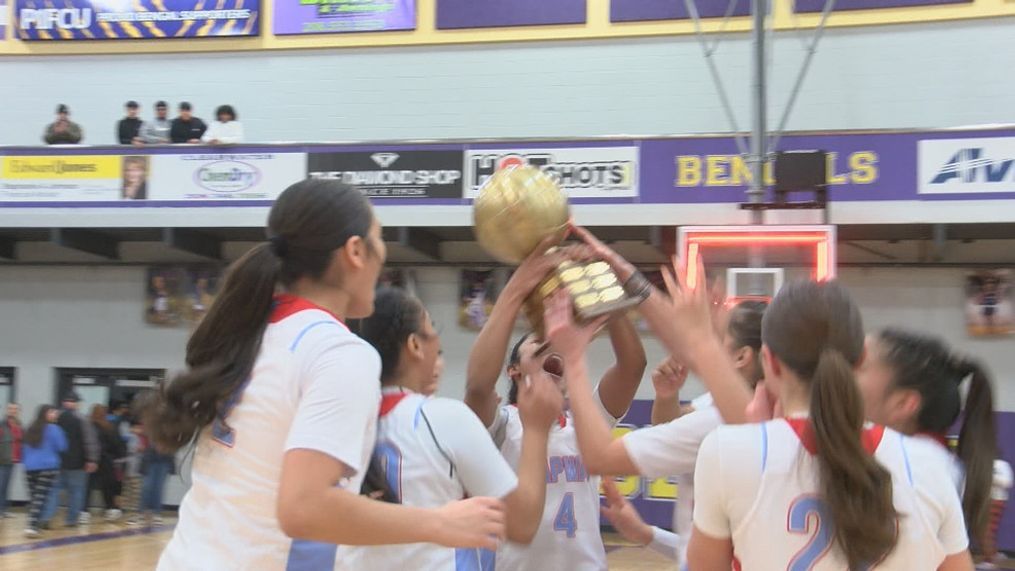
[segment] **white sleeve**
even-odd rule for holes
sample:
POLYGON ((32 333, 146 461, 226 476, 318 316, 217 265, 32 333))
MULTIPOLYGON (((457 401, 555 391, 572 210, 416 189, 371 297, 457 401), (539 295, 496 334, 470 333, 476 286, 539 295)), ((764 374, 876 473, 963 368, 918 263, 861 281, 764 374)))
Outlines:
POLYGON ((1013 471, 1011 465, 1007 462, 998 458, 994 463, 993 470, 993 486, 1002 490, 1009 490, 1013 485, 1013 471))
POLYGON ((367 468, 363 464, 363 449, 374 444, 367 442, 370 424, 376 422, 379 413, 380 383, 380 360, 376 350, 358 339, 339 338, 323 347, 301 346, 301 350, 314 351, 317 356, 309 361, 302 372, 304 376, 298 408, 287 438, 285 450, 308 449, 324 453, 343 463, 348 469, 347 477, 367 468))
POLYGON ((218 128, 219 124, 216 120, 207 125, 207 127, 204 133, 201 138, 201 142, 208 142, 213 140, 217 138, 218 128))
POLYGON ((593 392, 594 400, 600 413, 612 429, 619 424, 620 419, 626 416, 627 411, 619 417, 614 417, 605 407, 601 400, 599 392, 599 388, 598 384, 593 392))
POLYGON ((497 448, 502 447, 506 438, 506 434, 509 417, 509 413, 504 405, 497 408, 493 422, 486 429, 497 448))
POLYGON ((483 496, 500 498, 509 494, 518 486, 517 476, 497 448, 475 413, 462 402, 444 398, 432 398, 424 403, 422 410, 434 431, 435 438, 453 459, 457 477, 470 497, 483 496))
POLYGON ((716 431, 706 437, 699 450, 694 479, 695 483, 694 496, 693 521, 696 528, 713 538, 722 539, 732 537, 732 528, 727 510, 719 442, 721 431, 716 431))
POLYGON ((653 535, 651 542, 646 546, 650 549, 671 560, 675 560, 679 562, 679 546, 680 536, 674 533, 654 526, 652 527, 653 535))
POLYGON ((233 144, 242 142, 244 138, 244 132, 242 124, 235 120, 229 135, 224 134, 219 137, 220 142, 228 144, 233 144))
POLYGON ((624 436, 623 442, 630 457, 639 470, 640 475, 656 478, 693 473, 700 446, 707 435, 723 423, 716 408, 709 407, 686 415, 667 423, 632 431, 624 436))

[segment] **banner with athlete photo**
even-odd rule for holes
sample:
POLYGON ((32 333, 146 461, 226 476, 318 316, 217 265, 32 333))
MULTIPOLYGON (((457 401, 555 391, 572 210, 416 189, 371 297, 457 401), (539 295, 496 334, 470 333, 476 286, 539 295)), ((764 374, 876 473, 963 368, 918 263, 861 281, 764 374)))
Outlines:
POLYGON ((462 270, 460 274, 459 287, 459 325, 466 330, 475 331, 480 331, 488 319, 496 299, 498 270, 462 270))
POLYGON ((414 30, 416 26, 416 0, 276 0, 274 6, 273 33, 279 35, 414 30))
POLYGON ((0 41, 6 40, 7 36, 7 29, 9 13, 8 4, 7 0, 0 0, 0 41))
POLYGON ((258 36, 260 28, 260 0, 232 0, 227 3, 210 4, 202 0, 138 0, 131 2, 108 0, 65 0, 57 6, 42 0, 14 0, 14 25, 19 39, 48 41, 75 40, 146 39, 258 36))
POLYGON ((146 303, 144 317, 147 323, 163 327, 196 326, 207 313, 215 299, 221 279, 221 268, 214 266, 187 267, 179 266, 161 266, 148 269, 146 279, 146 303))
POLYGON ((470 150, 466 152, 466 198, 475 198, 486 180, 499 170, 513 166, 531 165, 537 167, 555 178, 570 198, 613 198, 638 196, 638 149, 634 146, 590 146, 584 147, 532 148, 497 148, 470 150))
POLYGON ((462 194, 462 152, 457 150, 408 150, 402 151, 358 152, 324 152, 310 153, 307 162, 308 177, 338 180, 357 188, 366 196, 377 199, 390 198, 460 198, 462 194))
POLYGON ((120 199, 125 179, 122 170, 122 157, 115 155, 68 155, 64 156, 4 156, 0 168, 0 202, 34 201, 47 202, 115 201, 120 199))
POLYGON ((305 177, 306 153, 264 153, 260 154, 202 154, 154 155, 150 157, 152 164, 148 200, 273 200, 287 187, 305 177))

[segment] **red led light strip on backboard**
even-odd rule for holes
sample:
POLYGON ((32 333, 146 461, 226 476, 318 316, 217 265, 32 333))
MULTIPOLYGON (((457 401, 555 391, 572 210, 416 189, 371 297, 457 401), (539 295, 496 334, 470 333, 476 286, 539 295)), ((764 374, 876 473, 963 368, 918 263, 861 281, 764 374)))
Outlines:
POLYGON ((752 245, 791 246, 805 245, 814 247, 815 254, 812 278, 819 282, 835 278, 834 231, 833 227, 823 227, 819 230, 809 231, 794 230, 778 231, 759 231, 758 227, 744 227, 743 229, 724 231, 718 228, 705 230, 681 229, 682 233, 683 256, 687 273, 687 283, 689 287, 696 287, 699 278, 697 267, 702 248, 752 245))

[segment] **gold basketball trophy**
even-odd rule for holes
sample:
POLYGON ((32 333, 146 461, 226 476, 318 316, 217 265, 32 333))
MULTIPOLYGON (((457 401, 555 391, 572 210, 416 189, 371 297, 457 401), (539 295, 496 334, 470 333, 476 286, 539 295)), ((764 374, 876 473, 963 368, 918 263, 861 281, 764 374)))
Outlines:
MULTIPOLYGON (((531 165, 500 170, 488 179, 474 202, 474 224, 478 242, 491 255, 503 263, 518 264, 529 256, 544 239, 555 234, 563 242, 570 217, 567 196, 550 176, 531 165)), ((637 305, 645 298, 641 295, 630 295, 607 263, 603 261, 587 262, 566 261, 558 266, 527 298, 524 311, 535 332, 543 332, 544 300, 561 288, 566 288, 572 297, 576 316, 579 321, 587 321, 608 313, 623 311, 637 305)))

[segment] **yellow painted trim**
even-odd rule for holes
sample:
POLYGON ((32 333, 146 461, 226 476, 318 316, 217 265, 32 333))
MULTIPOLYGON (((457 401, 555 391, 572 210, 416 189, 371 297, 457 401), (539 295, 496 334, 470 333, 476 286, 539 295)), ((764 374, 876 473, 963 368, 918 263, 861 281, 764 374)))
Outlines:
MULTIPOLYGON (((470 44, 534 41, 635 38, 694 34, 694 26, 692 21, 668 21, 613 24, 609 22, 609 0, 588 0, 588 17, 586 24, 572 25, 462 30, 435 30, 435 0, 418 0, 418 22, 416 31, 310 35, 276 37, 271 34, 273 0, 262 0, 261 36, 256 38, 47 41, 25 42, 13 38, 13 0, 9 0, 8 39, 0 42, 0 55, 76 55, 130 53, 169 53, 412 46, 470 44)), ((975 0, 968 4, 837 12, 828 19, 828 27, 843 27, 1015 17, 1015 0, 975 0)), ((790 0, 774 0, 773 19, 776 30, 812 29, 819 23, 820 14, 793 15, 790 0)), ((747 32, 750 28, 750 18, 733 18, 725 27, 726 32, 747 32)), ((703 21, 703 30, 710 33, 719 30, 721 18, 703 21)))

